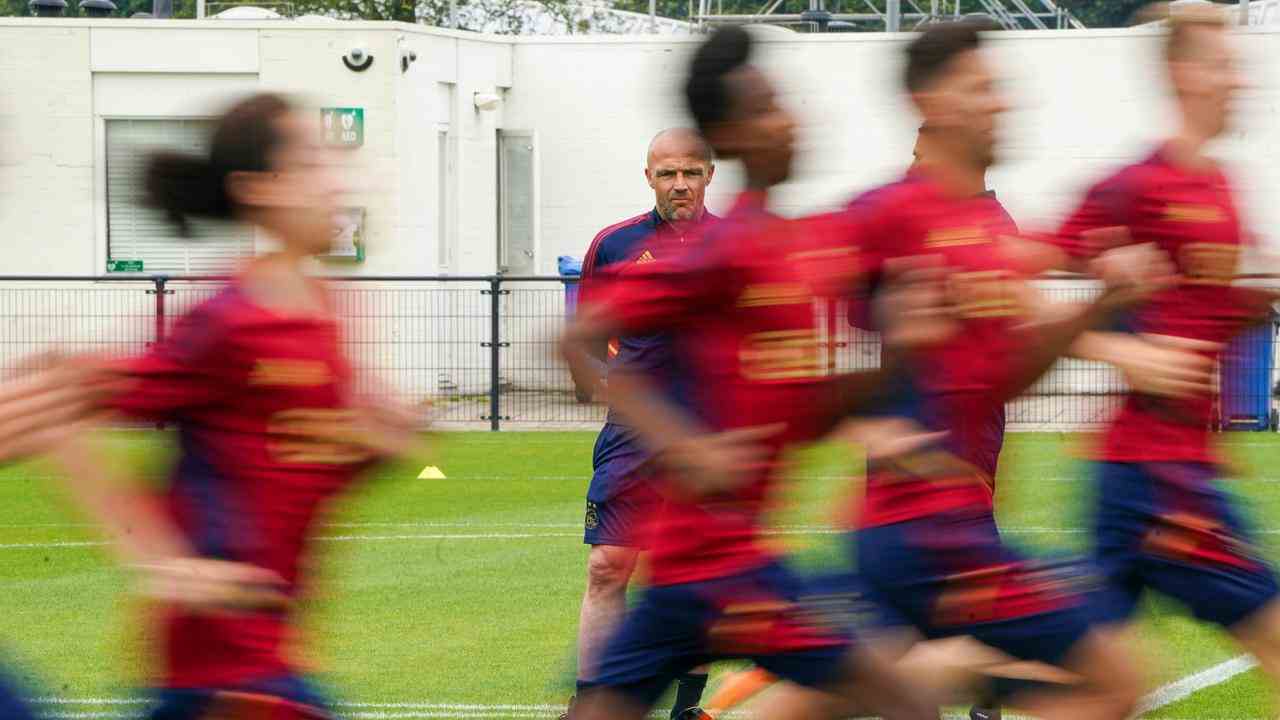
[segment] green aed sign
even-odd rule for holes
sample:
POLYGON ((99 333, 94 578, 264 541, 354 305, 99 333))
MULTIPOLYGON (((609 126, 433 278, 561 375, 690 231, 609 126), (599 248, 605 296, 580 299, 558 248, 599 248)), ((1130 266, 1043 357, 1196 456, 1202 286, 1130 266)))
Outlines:
POLYGON ((143 272, 144 264, 142 260, 108 260, 107 267, 108 272, 143 272))
POLYGON ((362 146, 364 139, 364 113, 363 108, 321 108, 324 145, 353 148, 362 146))

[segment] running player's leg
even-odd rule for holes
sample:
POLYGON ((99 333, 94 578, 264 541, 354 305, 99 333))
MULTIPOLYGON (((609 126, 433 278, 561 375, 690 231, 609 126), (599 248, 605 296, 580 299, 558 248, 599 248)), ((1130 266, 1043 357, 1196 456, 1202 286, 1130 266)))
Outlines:
POLYGON ((1274 686, 1280 686, 1280 601, 1272 600, 1259 610, 1229 628, 1229 631, 1245 650, 1255 658, 1263 672, 1267 674, 1274 686))
POLYGON ((1280 592, 1273 569, 1256 552, 1249 526, 1237 512, 1229 496, 1216 485, 1216 468, 1202 463, 1099 463, 1095 555, 1112 590, 1112 619, 1127 620, 1141 588, 1150 587, 1185 604, 1197 618, 1224 627, 1252 654, 1275 684, 1280 684, 1280 592))
POLYGON ((908 681, 890 659, 853 640, 847 624, 835 625, 815 619, 812 608, 803 603, 804 584, 778 563, 759 570, 754 579, 766 597, 774 597, 777 602, 758 602, 753 592, 737 593, 748 601, 742 603, 741 617, 736 617, 732 605, 712 630, 711 646, 718 656, 747 656, 769 674, 789 682, 770 698, 760 716, 772 718, 804 718, 843 717, 847 708, 856 706, 887 718, 937 718, 937 700, 929 693, 921 691, 922 684, 908 681))
POLYGON ((579 685, 579 694, 570 713, 573 720, 638 719, 644 717, 677 677, 707 659, 702 647, 708 609, 706 603, 687 585, 647 587, 637 604, 628 610, 616 630, 603 647, 599 660, 579 685))
POLYGON ((328 700, 307 679, 297 674, 287 674, 222 688, 164 688, 155 693, 156 702, 149 716, 150 720, 218 720, 222 718, 270 718, 274 720, 325 720, 334 717, 328 700))
POLYGON ((1126 718, 1141 692, 1140 681, 1126 655, 1091 629, 1092 616, 1080 591, 1082 570, 1069 564, 1030 561, 1001 544, 992 517, 980 507, 863 529, 858 537, 859 566, 875 593, 929 637, 970 636, 1015 658, 1061 666, 1080 677, 1082 681, 1059 692, 1023 691, 1010 700, 1047 718, 1126 718))

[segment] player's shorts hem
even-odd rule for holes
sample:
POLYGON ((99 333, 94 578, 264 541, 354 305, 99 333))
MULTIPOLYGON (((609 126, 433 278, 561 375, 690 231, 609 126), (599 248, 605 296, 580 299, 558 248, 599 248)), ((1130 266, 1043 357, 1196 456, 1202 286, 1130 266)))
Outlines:
POLYGON ((1217 468, 1203 463, 1130 463, 1110 461, 1097 463, 1094 471, 1098 497, 1094 507, 1095 543, 1092 560, 1108 582, 1099 618, 1106 622, 1127 622, 1135 615, 1142 592, 1149 589, 1180 601, 1197 620, 1228 629, 1245 621, 1280 597, 1280 587, 1273 568, 1250 549, 1254 546, 1252 529, 1231 498, 1216 482, 1217 468), (1184 520, 1174 524, 1165 519, 1172 511, 1186 508, 1194 509, 1202 527, 1218 528, 1216 533, 1229 535, 1234 545, 1222 543, 1219 553, 1232 553, 1233 557, 1203 557, 1182 550, 1184 546, 1199 547, 1188 543, 1156 545, 1154 551, 1147 542, 1158 529, 1170 526, 1176 529, 1198 526, 1184 520))
POLYGON ((623 538, 608 535, 596 534, 589 531, 584 532, 583 544, 591 547, 602 546, 625 548, 638 551, 648 550, 648 548, 637 543, 623 538))
POLYGON ((1027 616, 955 629, 950 635, 969 635, 983 643, 1023 661, 1037 661, 1052 665, 1060 665, 1074 647, 1090 633, 1092 627, 1091 618, 1085 606, 1073 606, 1027 616))
POLYGON ((650 543, 648 529, 660 504, 660 498, 656 490, 647 485, 637 484, 605 500, 598 501, 587 498, 585 507, 583 543, 587 545, 605 545, 631 548, 638 550, 647 550, 650 543))
POLYGON ((1205 621, 1218 624, 1222 627, 1229 629, 1247 621, 1265 609, 1280 598, 1280 590, 1273 584, 1271 590, 1267 595, 1259 594, 1250 605, 1234 613, 1225 613, 1216 618, 1198 618, 1205 621))

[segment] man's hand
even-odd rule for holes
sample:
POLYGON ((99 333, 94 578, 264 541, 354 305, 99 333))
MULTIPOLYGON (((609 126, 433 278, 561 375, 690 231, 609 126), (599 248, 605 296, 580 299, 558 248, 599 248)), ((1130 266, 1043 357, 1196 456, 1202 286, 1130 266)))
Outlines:
POLYGON ((944 282, 948 273, 939 256, 920 256, 895 259, 885 264, 886 283, 876 300, 875 311, 885 347, 897 350, 909 350, 936 344, 946 339, 958 330, 958 326, 947 304, 944 282))
POLYGON ((1154 294, 1173 286, 1179 280, 1174 266, 1166 254, 1151 243, 1136 245, 1125 245, 1106 251, 1090 263, 1091 272, 1105 283, 1106 287, 1098 301, 1106 310, 1118 310, 1128 308, 1145 300, 1154 294))
POLYGON ((422 431, 426 428, 430 407, 429 403, 412 406, 394 399, 383 399, 358 404, 354 410, 358 441, 372 451, 376 458, 404 457, 423 450, 424 445, 422 431))
POLYGON ((93 358, 45 355, 25 361, 24 366, 42 368, 29 375, 8 380, 0 385, 0 461, 12 461, 47 452, 68 439, 83 431, 101 416, 101 402, 118 387, 119 376, 110 370, 106 364, 93 358))
POLYGON ((1169 398, 1187 398, 1212 395, 1216 389, 1216 362, 1211 355, 1221 349, 1217 343, 1195 339, 1158 335, 1133 336, 1120 334, 1109 334, 1106 358, 1121 371, 1131 389, 1140 394, 1169 398))
POLYGON ((782 423, 764 426, 742 428, 715 433, 696 434, 670 443, 657 454, 657 460, 676 475, 675 480, 694 496, 705 496, 734 490, 750 480, 754 471, 767 461, 772 451, 771 447, 762 441, 778 434, 786 428, 782 423))
POLYGON ((947 436, 947 431, 933 432, 927 430, 914 421, 902 417, 862 418, 855 417, 844 422, 835 432, 836 437, 851 443, 865 447, 865 459, 870 462, 889 461, 924 449, 933 447, 947 436))
POLYGON ((286 609, 290 602, 284 581, 277 573, 251 564, 199 557, 176 557, 134 566, 143 573, 141 592, 146 597, 168 603, 180 605, 202 612, 226 612, 286 609))

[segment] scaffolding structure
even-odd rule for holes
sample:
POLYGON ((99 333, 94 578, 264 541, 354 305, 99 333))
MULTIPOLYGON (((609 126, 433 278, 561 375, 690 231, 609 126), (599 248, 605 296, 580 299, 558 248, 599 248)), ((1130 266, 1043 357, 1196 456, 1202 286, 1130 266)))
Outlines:
POLYGON ((1067 10, 1051 0, 895 0, 833 0, 838 4, 853 6, 854 12, 833 12, 827 0, 808 0, 809 8, 801 13, 783 13, 777 12, 785 0, 761 0, 757 12, 745 14, 727 14, 722 11, 722 0, 698 0, 697 13, 693 19, 702 26, 722 24, 770 24, 811 32, 842 32, 866 29, 876 29, 888 32, 909 31, 929 22, 953 20, 976 14, 988 17, 1007 29, 1084 29, 1084 25, 1067 10), (974 9, 962 13, 962 4, 974 9))

